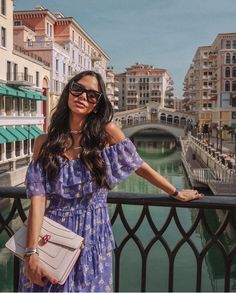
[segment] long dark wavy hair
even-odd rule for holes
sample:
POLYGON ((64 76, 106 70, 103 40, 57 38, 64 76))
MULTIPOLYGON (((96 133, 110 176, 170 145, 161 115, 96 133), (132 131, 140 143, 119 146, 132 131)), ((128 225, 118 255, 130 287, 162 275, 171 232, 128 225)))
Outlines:
POLYGON ((104 82, 100 74, 93 71, 83 71, 72 78, 64 88, 54 112, 53 113, 48 130, 47 138, 40 151, 37 160, 41 162, 44 172, 47 170, 47 178, 51 181, 56 180, 60 167, 60 156, 66 160, 64 153, 66 148, 67 150, 69 138, 73 141, 73 137, 70 131, 69 120, 70 110, 68 106, 69 89, 70 85, 73 81, 78 81, 85 76, 89 75, 94 77, 97 79, 102 95, 93 112, 89 113, 83 125, 80 143, 82 147, 82 151, 80 155, 80 160, 91 173, 97 184, 102 187, 108 187, 105 177, 106 169, 105 163, 101 155, 101 150, 105 147, 108 142, 108 135, 105 129, 107 123, 111 122, 113 115, 113 108, 106 94, 106 90, 104 82))

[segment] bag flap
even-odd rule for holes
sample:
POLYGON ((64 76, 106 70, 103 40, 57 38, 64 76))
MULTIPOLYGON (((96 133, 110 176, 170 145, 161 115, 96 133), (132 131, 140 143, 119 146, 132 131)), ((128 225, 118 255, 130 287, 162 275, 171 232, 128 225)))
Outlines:
MULTIPOLYGON (((39 236, 42 238, 46 235, 50 235, 50 239, 47 241, 50 242, 55 243, 59 245, 61 245, 74 249, 80 248, 82 246, 84 238, 71 231, 62 225, 56 222, 45 216, 44 217, 43 222, 39 236)), ((23 224, 27 225, 27 221, 23 224)))

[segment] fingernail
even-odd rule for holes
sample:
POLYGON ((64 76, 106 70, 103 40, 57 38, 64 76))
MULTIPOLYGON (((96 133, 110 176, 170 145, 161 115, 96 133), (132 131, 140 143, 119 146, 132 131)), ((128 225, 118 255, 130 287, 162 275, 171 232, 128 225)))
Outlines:
POLYGON ((53 284, 57 284, 59 282, 55 279, 53 279, 52 282, 53 284))

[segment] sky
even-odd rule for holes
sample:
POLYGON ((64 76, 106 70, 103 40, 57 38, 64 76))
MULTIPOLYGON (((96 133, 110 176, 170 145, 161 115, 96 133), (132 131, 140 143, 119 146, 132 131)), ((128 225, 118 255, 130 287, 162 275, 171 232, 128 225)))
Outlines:
POLYGON ((196 50, 200 46, 210 45, 214 40, 218 33, 232 32, 236 32, 236 0, 119 0, 14 0, 15 4, 15 10, 23 10, 34 9, 36 5, 42 5, 53 13, 58 11, 62 12, 64 16, 73 16, 86 31, 100 46, 110 57, 110 61, 109 65, 114 67, 114 70, 118 73, 124 72, 125 68, 129 67, 137 62, 144 64, 148 64, 158 68, 165 68, 174 80, 174 95, 182 96, 183 83, 185 75, 191 63, 196 50))

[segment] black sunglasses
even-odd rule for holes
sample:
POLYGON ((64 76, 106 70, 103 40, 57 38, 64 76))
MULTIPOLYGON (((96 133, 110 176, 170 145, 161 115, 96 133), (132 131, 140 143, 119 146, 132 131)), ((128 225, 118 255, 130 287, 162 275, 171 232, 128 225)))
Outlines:
POLYGON ((102 94, 101 92, 98 92, 94 90, 88 90, 82 85, 74 81, 73 80, 69 88, 69 91, 73 96, 78 97, 84 93, 86 93, 86 95, 88 102, 94 104, 98 103, 99 99, 101 98, 102 94))

